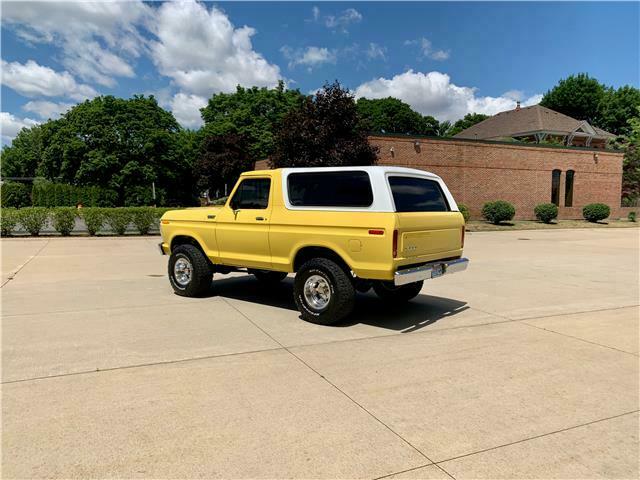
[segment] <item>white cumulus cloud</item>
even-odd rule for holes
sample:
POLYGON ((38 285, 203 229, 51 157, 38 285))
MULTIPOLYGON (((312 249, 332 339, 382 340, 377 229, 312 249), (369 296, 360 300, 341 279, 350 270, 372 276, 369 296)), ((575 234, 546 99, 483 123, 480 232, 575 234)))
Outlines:
POLYGON ((57 72, 51 68, 40 65, 33 60, 29 60, 23 64, 16 62, 8 62, 1 60, 2 71, 1 80, 2 85, 6 86, 27 97, 43 96, 54 97, 68 97, 77 100, 83 100, 97 95, 96 91, 88 85, 77 83, 71 74, 67 72, 57 72))
POLYGON ((203 123, 200 112, 200 108, 206 106, 208 100, 204 97, 193 94, 188 94, 180 92, 175 95, 170 102, 170 107, 177 121, 184 127, 195 129, 200 127, 203 123))
POLYGON ((3 142, 8 143, 12 141, 22 128, 27 128, 38 124, 39 122, 33 119, 27 118, 19 118, 8 112, 0 112, 0 134, 3 142))
POLYGON ((146 48, 146 40, 137 27, 150 21, 154 9, 139 0, 126 1, 91 2, 3 2, 2 23, 13 29, 25 42, 33 44, 42 43, 54 44, 62 49, 61 60, 66 69, 86 80, 93 81, 106 86, 115 86, 115 77, 131 77, 135 75, 130 59, 140 56, 146 48))
POLYGON ((40 118, 44 120, 57 118, 74 106, 74 104, 62 102, 58 103, 44 100, 28 101, 22 108, 23 111, 34 113, 40 118))
POLYGON ((309 71, 318 66, 327 63, 336 63, 336 52, 323 47, 310 46, 303 49, 293 49, 287 46, 283 46, 280 50, 289 62, 288 64, 289 68, 293 68, 299 65, 306 66, 309 71))
POLYGON ((215 6, 208 9, 205 5, 185 0, 185 1, 165 3, 158 8, 155 30, 158 40, 153 42, 151 46, 152 57, 161 74, 170 77, 176 85, 186 92, 208 97, 214 92, 233 92, 238 84, 245 86, 275 86, 281 77, 279 67, 270 63, 260 54, 253 50, 251 38, 255 33, 254 29, 247 26, 235 28, 227 16, 215 6))
MULTIPOLYGON (((452 83, 449 75, 435 71, 424 73, 409 70, 389 79, 381 77, 362 84, 356 88, 355 93, 356 97, 377 98, 396 97, 407 103, 415 110, 425 115, 430 115, 442 121, 447 120, 454 121, 461 118, 468 113, 483 113, 489 115, 493 115, 499 112, 515 108, 516 102, 511 92, 498 97, 484 96, 478 96, 476 88, 459 86, 452 83)), ((535 95, 523 100, 523 106, 537 104, 541 100, 541 95, 535 95)))
POLYGON ((405 45, 418 45, 420 49, 421 55, 422 57, 427 58, 434 60, 439 61, 447 60, 450 56, 450 51, 448 50, 435 49, 429 39, 423 37, 417 40, 409 40, 405 41, 405 45))

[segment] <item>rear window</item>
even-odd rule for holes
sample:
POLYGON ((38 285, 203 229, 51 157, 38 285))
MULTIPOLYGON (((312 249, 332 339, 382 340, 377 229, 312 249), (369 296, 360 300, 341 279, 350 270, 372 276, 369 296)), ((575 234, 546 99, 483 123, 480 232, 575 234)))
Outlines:
POLYGON ((388 180, 390 185, 395 205, 396 212, 438 212, 449 211, 449 206, 442 190, 438 182, 422 178, 411 177, 391 176, 388 180))
POLYGON ((305 207, 369 207, 373 202, 373 195, 369 175, 363 171, 341 171, 337 172, 312 172, 290 173, 287 178, 288 194, 291 205, 305 207))

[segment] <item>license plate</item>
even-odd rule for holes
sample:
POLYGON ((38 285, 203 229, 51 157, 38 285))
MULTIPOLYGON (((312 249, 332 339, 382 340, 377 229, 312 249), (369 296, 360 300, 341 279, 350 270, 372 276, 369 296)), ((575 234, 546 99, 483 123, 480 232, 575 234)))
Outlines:
POLYGON ((431 274, 431 278, 436 278, 443 275, 444 271, 443 264, 437 264, 432 267, 431 274))

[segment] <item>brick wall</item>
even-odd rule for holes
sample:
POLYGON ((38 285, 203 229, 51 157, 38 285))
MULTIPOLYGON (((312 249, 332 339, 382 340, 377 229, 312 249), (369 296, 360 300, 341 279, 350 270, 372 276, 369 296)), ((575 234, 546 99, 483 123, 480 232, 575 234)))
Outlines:
POLYGON ((535 205, 551 201, 551 178, 553 169, 561 169, 560 194, 560 218, 582 218, 581 208, 588 203, 599 202, 608 204, 612 209, 612 217, 622 216, 620 205, 622 168, 622 154, 612 151, 558 148, 447 139, 371 136, 369 141, 380 148, 378 164, 402 166, 430 171, 442 177, 458 202, 466 204, 470 208, 472 218, 480 218, 481 206, 488 201, 502 199, 513 203, 516 208, 516 219, 532 219, 535 205), (575 170, 572 208, 564 208, 566 170, 575 170))

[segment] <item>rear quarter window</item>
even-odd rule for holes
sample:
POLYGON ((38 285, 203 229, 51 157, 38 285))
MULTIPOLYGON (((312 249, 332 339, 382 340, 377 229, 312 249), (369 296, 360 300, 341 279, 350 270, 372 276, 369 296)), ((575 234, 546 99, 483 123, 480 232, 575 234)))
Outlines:
POLYGON ((395 206, 396 212, 443 212, 450 211, 448 203, 440 185, 437 181, 415 177, 389 176, 388 180, 391 190, 395 206))
POLYGON ((365 171, 340 171, 338 172, 310 172, 290 173, 287 178, 288 199, 291 205, 297 207, 370 207, 373 202, 373 193, 369 176, 365 171))

